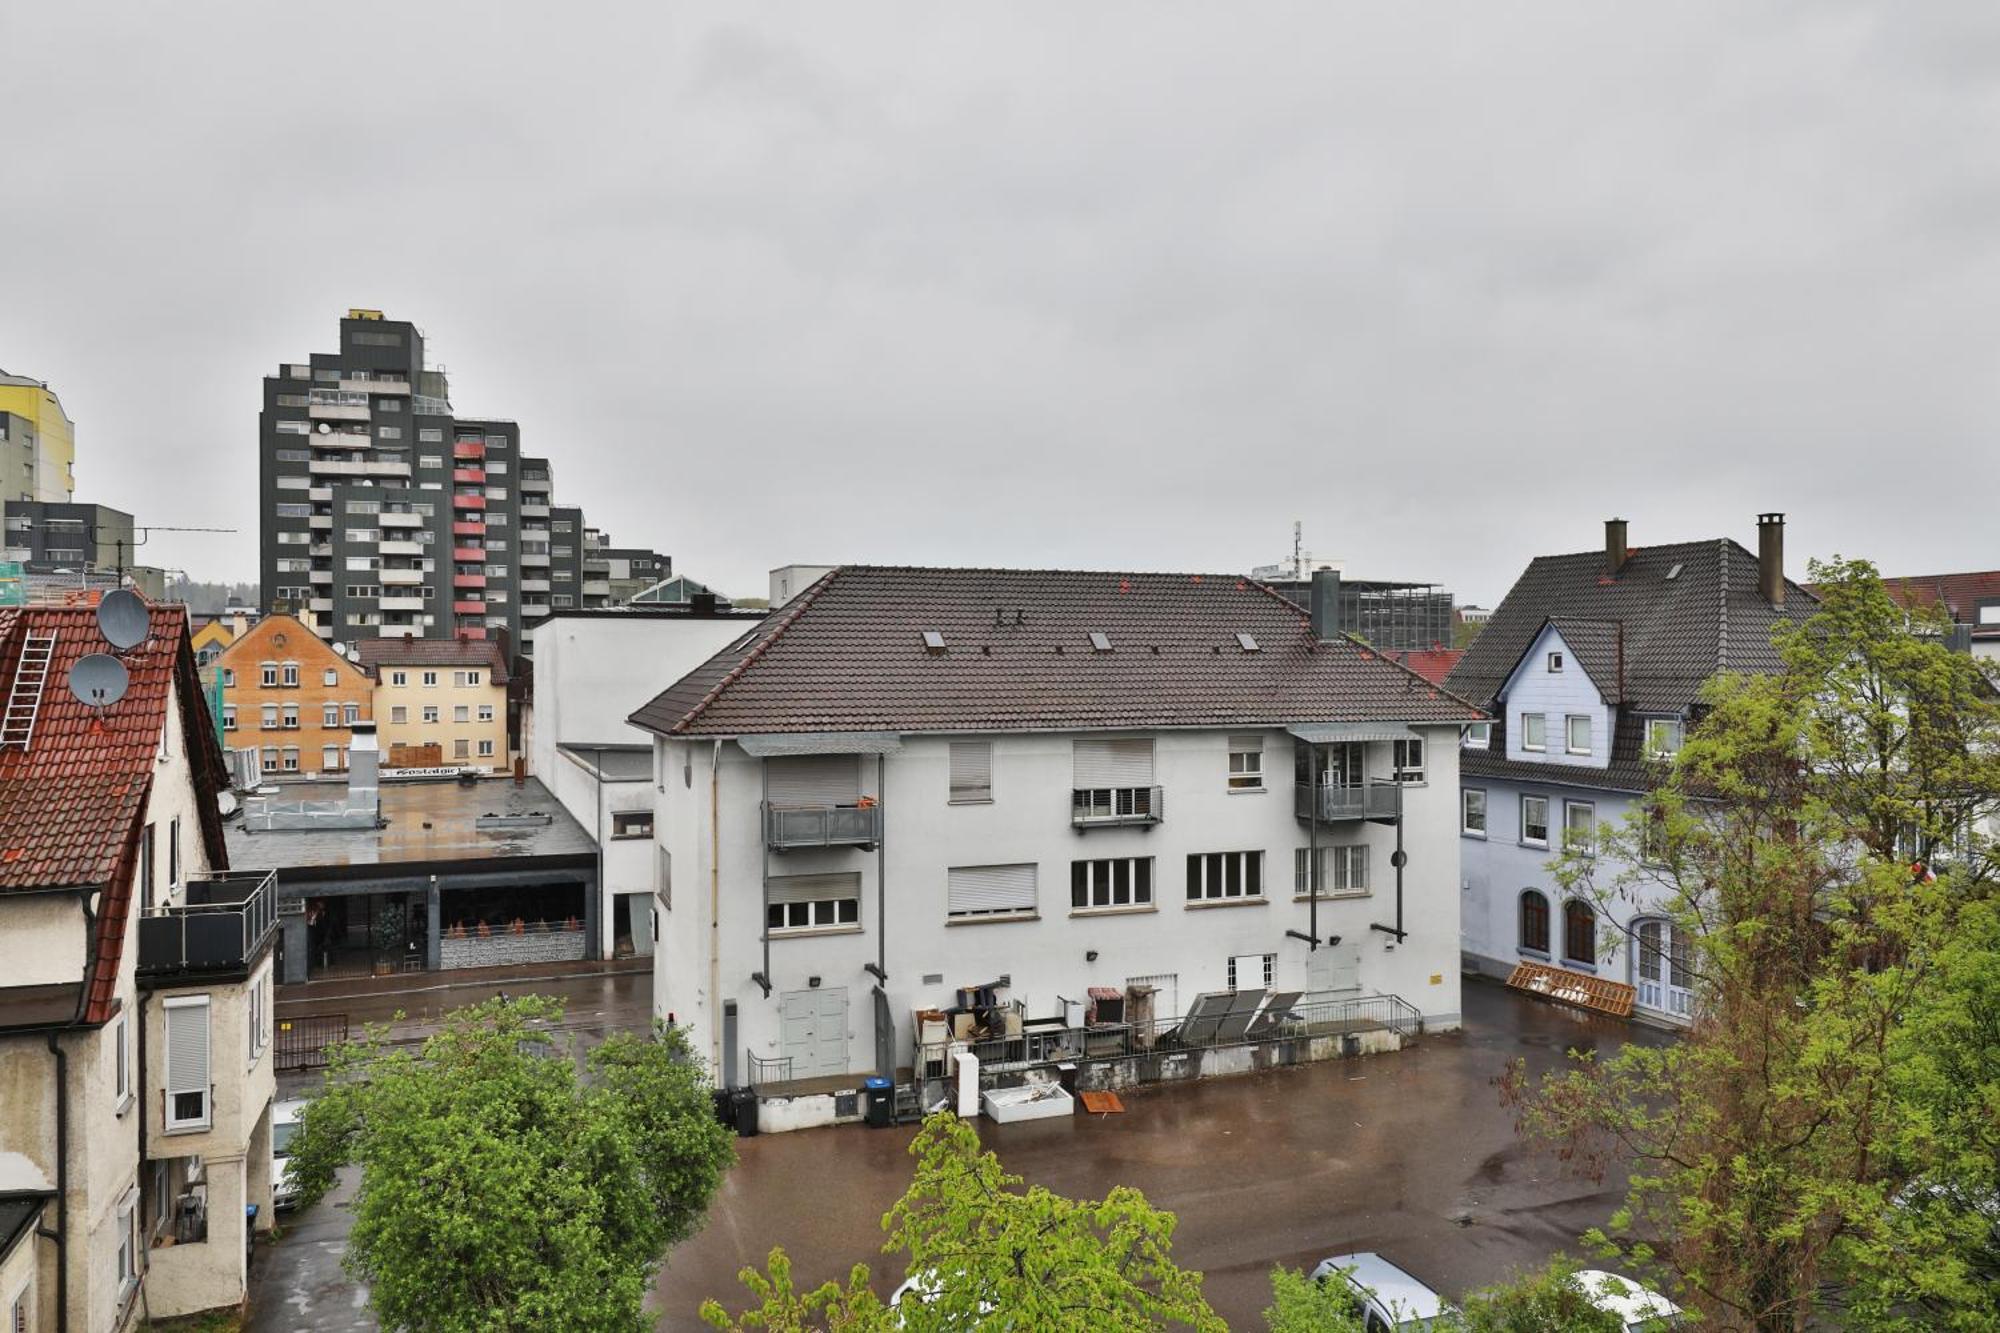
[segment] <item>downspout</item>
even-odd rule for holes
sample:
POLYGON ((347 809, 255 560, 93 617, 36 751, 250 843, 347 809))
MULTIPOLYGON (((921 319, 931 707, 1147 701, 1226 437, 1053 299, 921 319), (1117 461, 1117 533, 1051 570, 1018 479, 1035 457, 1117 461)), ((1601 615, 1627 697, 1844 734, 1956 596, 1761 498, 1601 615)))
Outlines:
POLYGON ((888 978, 886 968, 886 780, 885 776, 886 756, 878 753, 877 795, 878 808, 882 813, 882 831, 877 841, 878 907, 877 929, 878 940, 877 981, 885 984, 888 978))
POLYGON ((67 1333, 70 1302, 67 1257, 67 1159, 68 1139, 67 1056, 60 1044, 58 1031, 47 1033, 47 1048, 54 1057, 56 1073, 56 1158, 57 1219, 54 1239, 57 1253, 57 1333, 67 1333))
POLYGON ((723 742, 718 738, 713 744, 711 762, 711 882, 709 965, 709 994, 711 1021, 712 1068, 719 1072, 722 1068, 720 997, 720 895, 719 872, 719 758, 723 742))
POLYGON ((607 832, 604 827, 602 748, 593 749, 593 776, 595 792, 595 828, 597 847, 597 889, 602 917, 600 923, 599 960, 610 960, 615 954, 615 902, 610 904, 610 910, 606 911, 607 901, 615 896, 606 894, 607 884, 604 846, 607 832), (603 938, 606 933, 613 933, 610 949, 604 949, 603 938))
POLYGON ((1397 781, 1394 787, 1397 793, 1395 826, 1396 834, 1396 846, 1391 859, 1395 872, 1395 890, 1396 902, 1395 925, 1391 927, 1373 923, 1370 928, 1394 936, 1399 943, 1404 941, 1407 935, 1403 921, 1403 889, 1404 869, 1407 859, 1403 844, 1403 782, 1397 781))
POLYGON ((770 818, 768 759, 758 759, 760 777, 759 827, 760 837, 760 936, 762 952, 761 970, 753 974, 752 979, 760 985, 764 997, 768 1000, 772 991, 770 955, 769 892, 771 847, 769 842, 770 818))
POLYGON ((1321 798, 1319 760, 1319 746, 1308 742, 1308 804, 1309 856, 1307 882, 1309 909, 1309 934, 1302 935, 1295 930, 1286 930, 1287 937, 1304 939, 1308 943, 1309 953, 1316 952, 1319 942, 1317 926, 1317 906, 1321 887, 1319 870, 1318 843, 1319 813, 1321 798))

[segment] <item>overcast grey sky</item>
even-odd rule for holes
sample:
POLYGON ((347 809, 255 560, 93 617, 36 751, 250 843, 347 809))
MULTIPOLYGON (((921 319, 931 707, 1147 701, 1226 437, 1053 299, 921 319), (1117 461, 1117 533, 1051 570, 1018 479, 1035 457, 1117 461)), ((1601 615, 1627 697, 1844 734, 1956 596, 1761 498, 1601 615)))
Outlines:
POLYGON ((1616 512, 1639 544, 1725 534, 1753 543, 1756 510, 1788 511, 1793 554, 1870 554, 1892 574, 2000 565, 1991 514, 2000 474, 2000 5, 1968 3, 855 5, 125 4, 16 0, 0 10, 7 193, 0 209, 0 367, 49 379, 79 425, 78 496, 133 510, 143 522, 237 526, 236 537, 159 537, 145 556, 203 577, 255 577, 254 448, 260 379, 282 361, 332 349, 346 307, 371 306, 424 327, 461 411, 517 418, 527 448, 555 459, 559 499, 726 590, 761 593, 767 566, 798 560, 1241 570, 1286 553, 1293 519, 1353 576, 1429 578, 1490 606, 1534 553, 1591 548, 1616 512))

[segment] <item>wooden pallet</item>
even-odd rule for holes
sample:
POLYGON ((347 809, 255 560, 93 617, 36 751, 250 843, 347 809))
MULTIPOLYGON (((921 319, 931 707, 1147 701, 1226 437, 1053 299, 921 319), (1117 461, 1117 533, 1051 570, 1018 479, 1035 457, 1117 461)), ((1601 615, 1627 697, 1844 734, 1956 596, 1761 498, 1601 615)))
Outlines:
POLYGON ((1078 1094, 1087 1111, 1096 1114, 1122 1113, 1125 1109, 1121 1100, 1116 1093, 1107 1091, 1088 1091, 1078 1094))
POLYGON ((1547 998, 1620 1017, 1629 1017, 1636 997, 1635 988, 1629 984, 1606 980, 1549 965, 1531 962, 1520 962, 1508 979, 1507 985, 1547 998))

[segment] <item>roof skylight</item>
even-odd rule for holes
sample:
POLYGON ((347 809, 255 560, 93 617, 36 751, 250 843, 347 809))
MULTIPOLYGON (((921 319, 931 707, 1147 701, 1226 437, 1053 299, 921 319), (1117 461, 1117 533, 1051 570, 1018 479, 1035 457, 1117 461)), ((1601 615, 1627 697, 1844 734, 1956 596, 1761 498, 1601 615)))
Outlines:
POLYGON ((1246 632, 1239 632, 1235 636, 1240 648, 1246 652, 1255 652, 1260 651, 1259 645, 1253 636, 1246 632))
POLYGON ((934 630, 924 630, 921 635, 925 649, 929 652, 935 654, 945 652, 945 641, 941 632, 934 630))
POLYGON ((1093 650, 1100 653, 1112 651, 1112 646, 1109 639, 1103 632, 1091 631, 1089 637, 1093 650))

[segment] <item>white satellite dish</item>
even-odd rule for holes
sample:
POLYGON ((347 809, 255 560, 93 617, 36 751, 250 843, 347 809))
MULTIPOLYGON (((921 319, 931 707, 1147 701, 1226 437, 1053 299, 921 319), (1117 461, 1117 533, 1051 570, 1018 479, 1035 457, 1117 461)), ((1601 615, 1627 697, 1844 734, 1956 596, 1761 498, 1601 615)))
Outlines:
POLYGON ((328 422, 322 421, 317 424, 317 432, 321 434, 327 434, 331 432, 331 428, 328 422))
POLYGON ((93 653, 80 658, 71 669, 68 678, 70 688, 75 697, 87 706, 104 709, 116 703, 125 695, 129 682, 129 675, 123 663, 109 654, 93 653))
POLYGON ((238 800, 232 792, 226 790, 218 792, 217 801, 219 812, 225 818, 235 813, 238 808, 238 800))
POLYGON ((145 641, 150 635, 150 613, 143 599, 128 589, 116 589, 104 595, 97 609, 96 616, 100 634, 115 647, 122 650, 132 648, 145 641))
POLYGON ((334 641, 331 646, 333 651, 338 655, 345 657, 347 650, 346 645, 341 641, 334 641))

